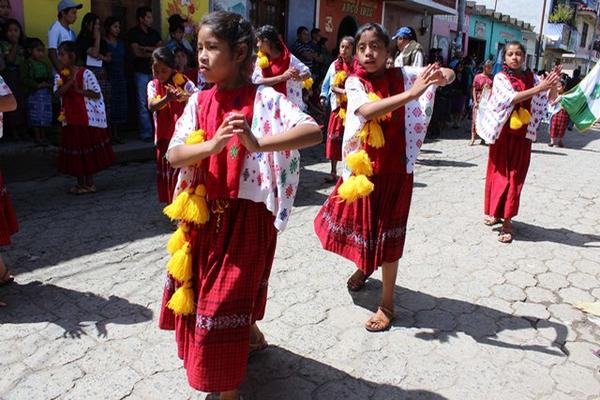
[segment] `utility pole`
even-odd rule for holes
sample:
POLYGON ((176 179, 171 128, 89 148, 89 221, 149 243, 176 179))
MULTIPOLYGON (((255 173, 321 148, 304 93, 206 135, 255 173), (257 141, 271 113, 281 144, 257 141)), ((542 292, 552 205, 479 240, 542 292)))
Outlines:
POLYGON ((462 55, 463 45, 463 32, 466 10, 466 0, 458 0, 458 11, 457 28, 457 32, 454 44, 454 53, 460 51, 462 55))
POLYGON ((541 50, 541 44, 543 36, 545 17, 547 2, 547 0, 544 0, 543 3, 542 18, 541 16, 540 31, 539 36, 537 41, 536 50, 536 55, 535 68, 539 70, 539 61, 541 50))
POLYGON ((493 42, 493 38, 495 19, 495 14, 497 10, 497 8, 498 0, 495 0, 494 10, 493 10, 491 26, 490 38, 489 42, 490 48, 490 55, 494 53, 497 53, 497 47, 496 45, 496 49, 492 49, 493 42))

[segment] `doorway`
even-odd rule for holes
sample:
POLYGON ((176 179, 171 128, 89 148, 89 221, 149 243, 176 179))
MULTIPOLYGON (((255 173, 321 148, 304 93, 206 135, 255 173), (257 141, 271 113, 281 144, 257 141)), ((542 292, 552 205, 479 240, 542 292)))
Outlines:
POLYGON ((287 29, 286 16, 288 8, 288 1, 274 0, 250 0, 250 19, 254 26, 259 27, 265 25, 273 25, 282 37, 287 37, 287 29))
POLYGON ((130 28, 137 26, 136 11, 139 7, 146 6, 152 8, 154 20, 154 26, 157 31, 160 32, 160 1, 152 0, 92 0, 91 5, 92 12, 98 15, 102 21, 111 16, 118 18, 121 23, 121 32, 124 37, 130 28))
POLYGON ((486 41, 479 39, 470 37, 468 44, 468 56, 473 57, 474 55, 479 63, 485 61, 486 57, 485 50, 486 52, 486 41))
POLYGON ((358 25, 355 19, 351 16, 345 16, 341 21, 338 30, 337 39, 335 48, 337 49, 342 38, 348 36, 355 37, 356 33, 358 29, 358 25))

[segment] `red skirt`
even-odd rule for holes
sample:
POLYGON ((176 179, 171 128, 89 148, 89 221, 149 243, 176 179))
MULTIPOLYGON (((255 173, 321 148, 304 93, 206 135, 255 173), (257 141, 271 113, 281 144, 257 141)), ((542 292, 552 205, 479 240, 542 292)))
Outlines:
POLYGON ((385 262, 394 262, 401 258, 404 246, 407 222, 413 190, 413 174, 388 174, 370 177, 375 186, 373 192, 367 197, 348 204, 337 199, 337 190, 342 181, 340 177, 334 190, 319 212, 314 222, 314 229, 321 242, 323 248, 353 261, 362 272, 369 276, 380 266, 385 262))
POLYGON ((0 246, 6 246, 11 244, 11 235, 15 234, 18 230, 18 225, 15 212, 7 192, 1 172, 0 173, 0 246))
POLYGON ((550 131, 550 138, 560 138, 564 137, 565 132, 567 128, 569 120, 569 116, 565 110, 562 109, 554 115, 551 120, 550 131))
POLYGON ((60 145, 58 159, 58 170, 62 173, 77 177, 92 175, 107 168, 113 164, 115 160, 114 155, 109 136, 106 129, 79 125, 68 125, 62 127, 60 145))
POLYGON ((531 140, 506 133, 501 133, 495 144, 489 145, 489 155, 485 187, 484 214, 499 218, 509 219, 517 215, 519 207, 521 191, 528 171, 531 155, 531 140))
POLYGON ((338 110, 332 112, 330 116, 327 135, 326 141, 325 154, 326 158, 330 160, 341 161, 342 157, 342 146, 344 130, 344 124, 342 120, 337 115, 338 110))
POLYGON ((173 199, 173 195, 177 182, 179 169, 172 168, 165 156, 169 145, 169 140, 159 140, 156 147, 157 167, 157 188, 159 200, 161 203, 170 204, 173 199))
POLYGON ((193 284, 197 305, 196 314, 181 317, 175 315, 165 306, 178 285, 167 275, 159 324, 161 329, 175 330, 179 358, 183 359, 190 387, 206 392, 217 392, 233 390, 239 387, 244 380, 249 350, 250 325, 264 317, 267 296, 268 280, 275 252, 277 233, 273 224, 274 218, 264 205, 247 200, 230 200, 210 201, 209 206, 214 211, 218 201, 225 206, 224 213, 218 214, 213 213, 208 223, 197 228, 192 235, 194 275, 193 284))

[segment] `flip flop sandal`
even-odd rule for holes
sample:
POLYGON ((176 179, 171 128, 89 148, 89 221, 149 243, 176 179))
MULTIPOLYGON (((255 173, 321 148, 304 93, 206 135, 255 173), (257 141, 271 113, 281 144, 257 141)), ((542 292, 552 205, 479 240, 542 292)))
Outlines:
POLYGON ((83 186, 75 186, 68 190, 68 194, 81 195, 90 193, 88 188, 83 186))
POLYGON ((513 232, 509 232, 504 230, 501 230, 498 237, 498 241, 502 243, 508 244, 512 242, 513 240, 513 232))
POLYGON ((359 291, 364 288, 367 278, 362 271, 358 270, 348 279, 347 284, 347 288, 351 291, 355 292, 359 291), (362 274, 362 280, 360 277, 356 276, 358 273, 362 274))
POLYGON ((485 218, 483 223, 487 226, 493 226, 502 222, 501 219, 497 218, 485 218))
POLYGON ((85 188, 87 191, 87 193, 96 193, 97 191, 96 185, 92 185, 88 186, 85 186, 85 188))
POLYGON ((368 320, 365 325, 365 329, 370 332, 383 332, 389 330, 392 322, 394 318, 394 314, 393 311, 379 305, 378 310, 382 312, 387 321, 381 317, 377 318, 377 313, 368 320), (381 326, 373 329, 372 324, 380 325, 381 326))

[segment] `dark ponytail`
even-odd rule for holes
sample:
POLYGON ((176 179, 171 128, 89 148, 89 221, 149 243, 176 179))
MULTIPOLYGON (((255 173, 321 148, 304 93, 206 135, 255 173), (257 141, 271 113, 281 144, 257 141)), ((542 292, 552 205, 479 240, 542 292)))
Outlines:
POLYGON ((259 40, 268 40, 278 51, 282 52, 283 48, 280 40, 279 35, 275 27, 271 25, 266 25, 257 29, 256 34, 256 38, 259 40))

